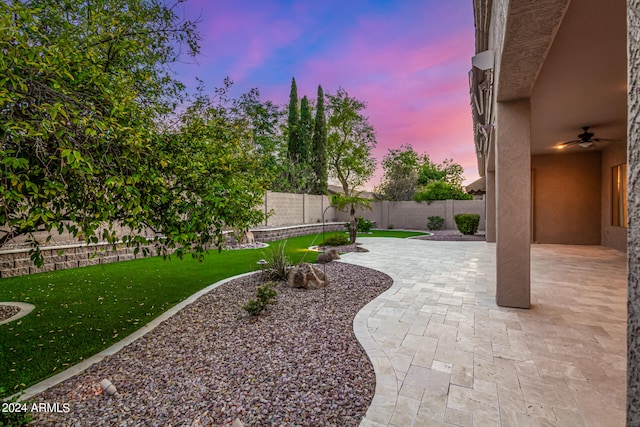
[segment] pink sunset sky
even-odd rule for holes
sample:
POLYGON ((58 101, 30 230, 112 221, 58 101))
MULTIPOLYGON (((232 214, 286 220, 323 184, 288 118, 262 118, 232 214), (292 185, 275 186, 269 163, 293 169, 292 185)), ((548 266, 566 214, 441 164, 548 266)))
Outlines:
MULTIPOLYGON (((227 75, 234 83, 234 96, 258 87, 262 98, 284 106, 288 101, 291 78, 295 76, 299 95, 315 99, 318 83, 326 92, 333 93, 340 87, 367 104, 366 114, 376 130, 378 144, 373 153, 379 162, 389 150, 410 143, 418 153, 427 153, 435 163, 450 158, 464 167, 466 184, 478 178, 469 101, 468 74, 474 52, 474 29, 472 1, 406 0, 325 0, 321 1, 265 0, 187 0, 177 11, 192 19, 200 18, 201 54, 194 63, 177 66, 178 77, 191 88, 195 88, 195 77, 202 79, 208 90, 218 87, 227 75)), ((381 166, 367 187, 375 186, 382 175, 381 166)))

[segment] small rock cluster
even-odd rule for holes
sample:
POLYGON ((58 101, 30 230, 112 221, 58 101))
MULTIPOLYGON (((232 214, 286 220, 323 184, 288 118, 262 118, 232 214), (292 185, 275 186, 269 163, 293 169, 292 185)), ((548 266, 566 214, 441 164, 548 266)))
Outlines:
POLYGON ((332 249, 328 249, 324 251, 324 253, 319 254, 318 257, 317 262, 320 264, 325 264, 330 262, 334 260, 340 259, 339 253, 338 253, 337 249, 333 248, 332 249))
POLYGON ((323 271, 311 264, 307 263, 301 263, 291 269, 288 279, 288 284, 290 288, 299 288, 311 290, 324 288, 328 285, 328 280, 323 271))

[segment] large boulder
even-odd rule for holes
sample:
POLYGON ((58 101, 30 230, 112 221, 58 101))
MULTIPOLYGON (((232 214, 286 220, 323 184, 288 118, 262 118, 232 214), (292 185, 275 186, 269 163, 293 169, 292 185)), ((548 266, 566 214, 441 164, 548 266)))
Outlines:
POLYGON ((288 282, 289 287, 294 288, 301 288, 311 290, 323 288, 327 286, 328 280, 322 270, 309 263, 301 263, 293 268, 289 273, 288 282))
POLYGON ((337 249, 334 248, 326 250, 324 253, 318 255, 317 263, 321 264, 325 264, 337 259, 340 259, 337 249))

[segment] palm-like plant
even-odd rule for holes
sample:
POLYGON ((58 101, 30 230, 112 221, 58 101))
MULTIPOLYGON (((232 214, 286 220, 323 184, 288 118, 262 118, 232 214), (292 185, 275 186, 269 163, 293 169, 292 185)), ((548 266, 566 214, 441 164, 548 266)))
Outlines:
POLYGON ((357 223, 356 212, 358 208, 365 208, 371 210, 370 201, 371 200, 359 197, 361 193, 350 194, 352 195, 338 194, 334 194, 331 198, 331 205, 340 211, 344 211, 349 210, 350 218, 349 227, 350 243, 355 243, 357 234, 357 223))

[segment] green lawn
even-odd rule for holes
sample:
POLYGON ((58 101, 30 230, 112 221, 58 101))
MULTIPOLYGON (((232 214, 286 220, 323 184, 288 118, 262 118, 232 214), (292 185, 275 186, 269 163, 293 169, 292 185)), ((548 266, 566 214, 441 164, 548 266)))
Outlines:
MULTIPOLYGON (((37 306, 33 312, 17 321, 0 326, 0 389, 4 388, 7 394, 12 394, 61 371, 97 353, 125 337, 173 306, 199 290, 222 279, 258 269, 256 262, 267 254, 268 249, 251 249, 237 251, 209 252, 202 263, 190 258, 164 260, 158 257, 1 279, 0 284, 0 301, 17 301, 28 302, 37 306)), ((315 262, 317 253, 309 253, 308 247, 321 241, 322 235, 311 235, 288 239, 286 250, 293 263, 304 261, 315 262)), ((383 237, 409 237, 400 231, 376 231, 370 236, 383 237)))

